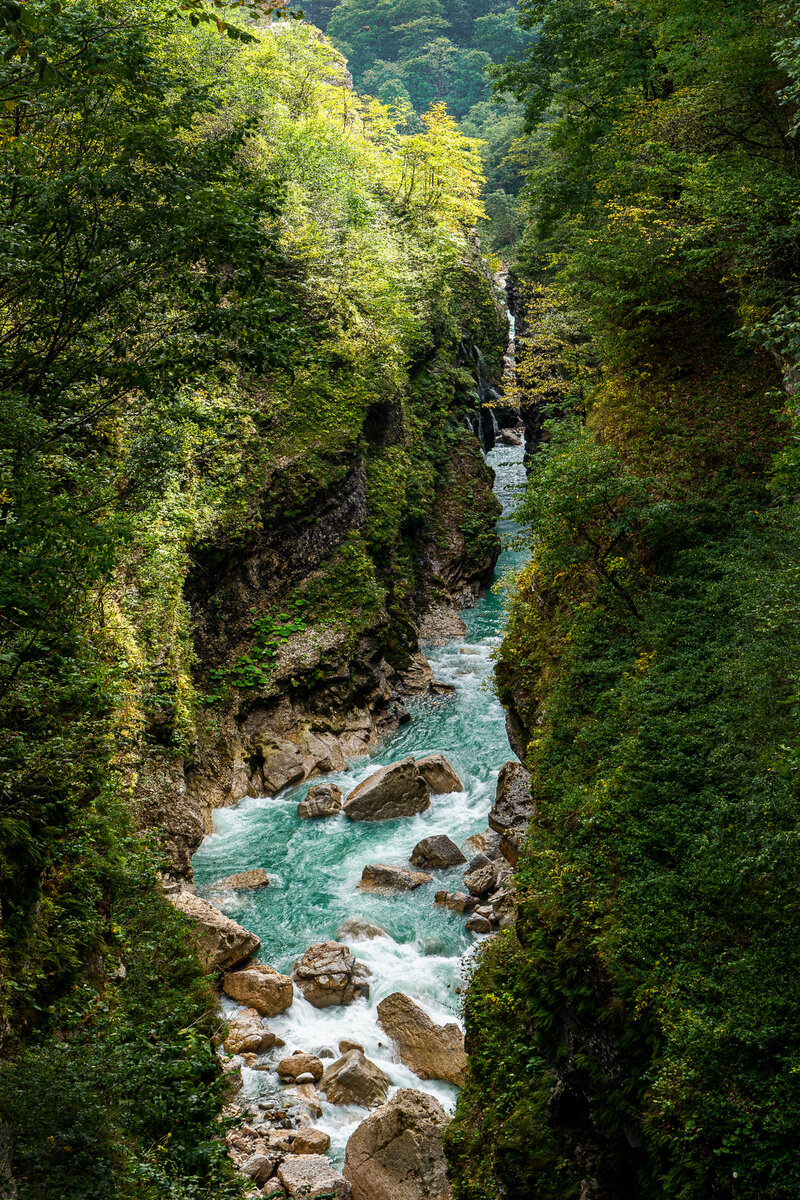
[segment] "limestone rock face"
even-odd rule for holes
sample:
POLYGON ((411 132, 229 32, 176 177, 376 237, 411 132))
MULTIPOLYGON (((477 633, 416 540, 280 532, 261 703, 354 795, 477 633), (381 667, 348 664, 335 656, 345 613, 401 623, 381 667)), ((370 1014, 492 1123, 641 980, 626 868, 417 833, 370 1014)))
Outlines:
POLYGON ((314 1055, 300 1052, 281 1060, 277 1067, 277 1072, 280 1078, 285 1081, 295 1081, 303 1075, 308 1074, 312 1076, 315 1083, 322 1078, 324 1068, 320 1059, 314 1055))
POLYGON ((353 1200, 452 1200, 442 1145, 442 1135, 449 1119, 434 1097, 411 1089, 400 1089, 392 1099, 374 1112, 354 1131, 347 1144, 344 1174, 351 1184, 353 1200))
POLYGON ((321 818, 336 815, 342 810, 342 792, 334 783, 322 783, 314 786, 308 792, 305 800, 298 804, 298 816, 302 818, 321 818))
POLYGON ((341 941, 350 938, 356 940, 369 940, 386 935, 386 931, 378 925, 360 917, 353 917, 344 921, 337 931, 336 938, 341 941))
POLYGON ((360 1049, 351 1049, 326 1069, 319 1088, 324 1091, 329 1102, 337 1105, 354 1104, 376 1107, 386 1100, 391 1082, 388 1076, 375 1064, 368 1060, 360 1049))
POLYGON ((414 815, 427 809, 430 805, 430 796, 428 786, 418 771, 413 758, 409 757, 383 768, 369 777, 350 792, 344 804, 343 810, 348 818, 355 821, 376 821, 414 815))
POLYGON ((269 875, 265 869, 259 868, 228 876, 216 882, 214 888, 225 890, 259 890, 269 886, 269 875))
POLYGON ((452 840, 445 835, 433 835, 422 840, 415 846, 410 859, 413 865, 427 869, 445 869, 466 863, 467 859, 452 840))
POLYGON ((415 871, 383 864, 372 864, 364 867, 358 889, 365 891, 380 891, 391 890, 410 891, 433 879, 430 874, 420 871, 415 871))
POLYGON ((530 791, 530 774, 520 762, 508 761, 501 770, 498 779, 495 801, 489 813, 488 822, 491 828, 502 835, 514 830, 524 830, 536 810, 530 791))
POLYGON ((454 792, 463 790, 463 784, 444 755, 437 753, 432 753, 416 761, 417 769, 422 776, 432 793, 437 794, 454 792))
POLYGON ((437 1026, 424 1011, 403 993, 394 992, 378 1004, 378 1023, 392 1039, 401 1061, 423 1079, 442 1079, 461 1087, 465 1080, 467 1064, 462 1031, 454 1022, 443 1026, 437 1026))
POLYGON ((263 1025, 259 1013, 254 1009, 250 1009, 241 1017, 229 1023, 229 1031, 224 1043, 225 1050, 230 1054, 261 1053, 279 1044, 280 1039, 263 1025))
POLYGON ((277 1174, 289 1197, 302 1197, 306 1200, 324 1196, 334 1195, 338 1198, 349 1198, 352 1194, 350 1184, 333 1169, 328 1159, 322 1154, 286 1155, 283 1162, 278 1168, 277 1174))
POLYGON ((310 947, 296 965, 292 977, 301 989, 306 1000, 318 1008, 349 1004, 361 997, 369 997, 369 978, 372 974, 365 965, 357 961, 347 946, 333 940, 310 947))
POLYGON ((273 1017, 278 1015, 291 1005, 293 996, 292 978, 280 974, 273 968, 265 964, 255 964, 242 970, 226 974, 223 979, 222 988, 226 995, 254 1009, 264 1016, 273 1017))
POLYGON ((249 958, 261 945, 260 939, 207 902, 189 891, 180 891, 167 897, 169 901, 193 922, 197 936, 201 957, 208 970, 226 970, 249 958))

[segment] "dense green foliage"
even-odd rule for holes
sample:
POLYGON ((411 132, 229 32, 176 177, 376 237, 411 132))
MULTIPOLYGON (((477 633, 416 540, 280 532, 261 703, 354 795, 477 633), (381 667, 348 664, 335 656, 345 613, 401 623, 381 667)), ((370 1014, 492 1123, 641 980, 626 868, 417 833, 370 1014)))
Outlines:
POLYGON ((11 1165, 20 1200, 42 1197, 215 1197, 237 1193, 221 1145, 213 994, 186 939, 183 919, 166 906, 155 881, 159 856, 130 829, 129 802, 147 770, 174 771, 212 706, 267 680, 278 647, 307 622, 359 621, 364 607, 380 606, 395 574, 395 547, 430 508, 438 466, 459 437, 458 407, 474 403, 453 361, 461 337, 498 342, 502 321, 470 236, 481 207, 479 155, 441 107, 408 133, 384 107, 342 88, 342 57, 300 22, 245 27, 247 6, 78 1, 65 5, 33 0, 2 26, 0 133, 0 808, 0 950, 1 1000, 0 1144, 11 1130, 11 1165), (184 587, 193 549, 219 535, 242 540, 271 520, 302 519, 307 486, 339 479, 374 403, 394 405, 414 429, 397 464, 376 454, 368 469, 373 500, 369 537, 340 546, 309 590, 287 609, 252 613, 249 650, 198 695, 192 630, 184 587), (394 471, 405 492, 401 501, 384 502, 394 471))
POLYGON ((786 1198, 798 1194, 798 1040, 793 1001, 800 975, 796 938, 800 815, 797 686, 800 652, 796 590, 800 560, 795 401, 780 393, 796 380, 798 201, 795 13, 773 5, 650 4, 522 0, 522 24, 540 35, 521 63, 508 65, 501 80, 526 108, 529 125, 526 229, 518 267, 525 295, 520 383, 531 429, 545 425, 519 512, 531 546, 531 562, 510 585, 509 624, 498 668, 498 683, 524 737, 536 811, 518 870, 519 924, 488 950, 469 989, 467 1015, 472 1070, 449 1141, 459 1200, 529 1197, 786 1198))
POLYGON ((486 220, 480 224, 481 238, 488 248, 504 254, 518 239, 521 232, 518 197, 521 179, 516 143, 523 130, 521 109, 506 92, 492 96, 491 76, 496 66, 509 58, 519 58, 529 38, 517 23, 517 5, 506 0, 383 0, 378 6, 365 0, 315 0, 302 6, 307 18, 323 28, 347 58, 356 86, 401 111, 412 127, 431 103, 445 103, 450 113, 457 118, 464 133, 483 141, 482 154, 487 184, 486 220))

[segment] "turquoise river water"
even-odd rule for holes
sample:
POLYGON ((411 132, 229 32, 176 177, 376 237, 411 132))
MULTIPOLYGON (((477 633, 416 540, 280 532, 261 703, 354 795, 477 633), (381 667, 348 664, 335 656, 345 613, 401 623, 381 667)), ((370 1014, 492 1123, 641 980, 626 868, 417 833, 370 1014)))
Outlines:
MULTIPOLYGON (((411 1086, 433 1094, 451 1111, 457 1089, 440 1081, 422 1081, 393 1057, 391 1045, 376 1023, 376 1004, 394 990, 408 993, 437 1023, 459 1020, 459 988, 465 957, 477 939, 464 930, 465 918, 433 903, 435 890, 461 890, 463 868, 437 873, 434 881, 410 893, 368 894, 356 890, 364 865, 377 861, 406 867, 414 845, 425 836, 444 832, 459 844, 486 827, 499 769, 511 756, 502 709, 490 686, 494 652, 502 634, 502 598, 490 589, 464 617, 467 635, 441 646, 423 646, 438 680, 455 686, 453 694, 410 701, 411 720, 370 755, 353 761, 347 771, 324 777, 338 784, 344 795, 378 768, 412 754, 417 758, 435 751, 445 753, 464 783, 464 791, 432 797, 431 808, 416 817, 376 823, 355 823, 342 816, 318 820, 299 820, 296 806, 316 780, 284 789, 277 796, 245 798, 235 807, 214 812, 214 828, 193 857, 198 893, 214 898, 219 907, 263 940, 259 958, 286 973, 310 945, 332 938, 345 918, 361 916, 383 927, 387 936, 361 941, 346 939, 353 953, 373 971, 370 998, 345 1007, 314 1009, 296 989, 292 1006, 268 1024, 287 1044, 274 1061, 296 1050, 337 1052, 338 1041, 345 1037, 363 1043, 367 1056, 387 1072, 395 1086, 411 1086), (220 893, 213 882, 232 873, 260 867, 269 870, 270 886, 257 892, 220 893)), ((495 490, 504 507, 498 527, 505 544, 516 529, 510 517, 516 490, 524 481, 523 448, 498 446, 486 456, 496 473, 495 490)), ((348 1135, 367 1114, 363 1108, 332 1106, 323 1100, 323 1116, 313 1124, 331 1134, 331 1158, 341 1164, 348 1135)), ((243 1067, 243 1099, 255 1101, 281 1090, 275 1073, 243 1067)), ((506 547, 499 561, 494 581, 521 564, 523 553, 506 547)), ((225 998, 226 1011, 232 1015, 237 1007, 225 998)))

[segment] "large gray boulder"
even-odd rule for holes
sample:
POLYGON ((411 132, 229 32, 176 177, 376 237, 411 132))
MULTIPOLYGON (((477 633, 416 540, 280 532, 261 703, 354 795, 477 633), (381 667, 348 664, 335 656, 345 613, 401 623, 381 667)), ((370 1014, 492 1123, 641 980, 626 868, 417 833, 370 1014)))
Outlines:
POLYGON ((512 830, 524 830, 536 811, 530 788, 530 774, 519 762, 511 760, 502 767, 498 778, 495 801, 489 813, 488 822, 491 828, 502 835, 512 830))
POLYGON ((391 1080, 379 1067, 368 1059, 361 1050, 351 1049, 328 1067, 325 1071, 320 1084, 320 1090, 324 1091, 329 1102, 338 1105, 353 1104, 375 1107, 386 1101, 391 1080))
POLYGON ((264 1026, 260 1014, 254 1009, 249 1009, 228 1024, 228 1033, 224 1042, 224 1048, 229 1054, 262 1053, 282 1043, 278 1037, 264 1026))
POLYGON ((321 783, 312 787, 307 794, 305 800, 298 804, 297 813, 300 818, 321 818, 336 815, 342 811, 342 794, 338 786, 332 783, 321 783))
POLYGON ((332 941, 311 946, 296 964, 292 977, 309 1003, 318 1008, 349 1004, 360 998, 369 996, 369 979, 372 973, 364 964, 357 961, 346 945, 332 941))
POLYGON ((425 869, 445 869, 466 863, 467 859, 455 843, 447 835, 439 834, 422 839, 413 849, 410 860, 413 865, 425 869))
POLYGON ((183 913, 190 920, 196 935, 200 957, 206 969, 210 971, 227 970, 248 958, 259 949, 261 942, 258 937, 222 913, 208 902, 188 891, 180 891, 166 897, 172 905, 183 913))
POLYGON ((355 1130, 347 1144, 344 1175, 351 1183, 353 1200, 451 1200, 451 1192, 442 1145, 442 1135, 448 1123, 448 1117, 438 1102, 427 1094, 406 1088, 399 1090, 391 1100, 371 1114, 355 1130))
POLYGON ((313 1200, 317 1197, 327 1197, 346 1198, 352 1195, 350 1184, 333 1169, 326 1156, 319 1154, 307 1154, 297 1155, 291 1154, 286 1156, 276 1172, 290 1198, 301 1197, 305 1200, 313 1200))
POLYGON ((343 811, 348 818, 355 821, 378 821, 414 815, 426 810, 430 805, 430 795, 428 786, 420 774, 412 757, 408 757, 400 762, 384 767, 369 777, 350 792, 344 804, 343 811))
POLYGON ((432 793, 437 794, 448 793, 463 790, 463 784, 447 759, 440 753, 432 753, 416 761, 416 766, 432 793))
POLYGON ((401 1061, 423 1079, 442 1079, 461 1087, 466 1077, 467 1061, 462 1030, 454 1022, 440 1027, 407 995, 395 991, 377 1006, 378 1022, 392 1040, 401 1061))
POLYGON ((242 970, 225 974, 222 983, 222 989, 229 997, 267 1017, 275 1017, 291 1005, 293 997, 292 979, 288 976, 282 975, 273 968, 265 964, 254 964, 242 970))
POLYGON ((363 868, 361 882, 357 885, 360 890, 377 892, 390 891, 410 891, 433 879, 430 874, 420 871, 413 871, 403 868, 378 863, 367 865, 363 868))

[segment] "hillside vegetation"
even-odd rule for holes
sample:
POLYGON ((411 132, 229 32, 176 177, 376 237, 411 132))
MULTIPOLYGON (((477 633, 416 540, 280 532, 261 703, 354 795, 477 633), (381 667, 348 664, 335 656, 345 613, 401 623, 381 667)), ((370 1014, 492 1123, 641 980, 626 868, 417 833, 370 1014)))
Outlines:
POLYGON ((651 4, 522 0, 522 22, 539 40, 502 78, 526 107, 531 167, 525 192, 529 221, 518 268, 522 298, 520 379, 533 455, 519 514, 531 552, 530 564, 509 585, 509 624, 496 674, 531 771, 535 815, 518 871, 519 921, 486 950, 467 999, 471 1075, 449 1140, 458 1198, 786 1198, 798 1194, 798 883, 798 715, 800 527, 795 386, 798 318, 798 32, 794 8, 768 4, 651 4))
POLYGON ((217 1120, 224 1093, 211 1040, 218 1027, 214 996, 187 940, 183 920, 159 896, 159 839, 134 834, 129 801, 147 764, 176 765, 196 745, 200 719, 267 683, 275 648, 292 624, 349 622, 353 630, 415 585, 409 546, 425 529, 452 449, 465 443, 463 409, 475 402, 473 377, 458 356, 459 345, 483 344, 488 370, 498 370, 506 327, 470 234, 481 208, 477 150, 441 107, 426 112, 415 132, 399 127, 385 107, 350 91, 340 55, 312 27, 288 20, 269 28, 191 24, 157 0, 56 3, 2 5, 0 295, 0 968, 1 977, 0 1188, 22 1200, 143 1197, 182 1200, 238 1194, 217 1120), (345 544, 300 612, 254 614, 247 654, 210 675, 198 664, 184 582, 198 547, 222 538, 233 546, 259 535, 266 489, 276 465, 302 458, 305 470, 273 519, 302 526, 305 486, 340 479, 355 452, 365 457, 370 500, 365 529, 345 544), (369 411, 384 404, 396 415, 397 433, 385 456, 361 436, 369 411))

